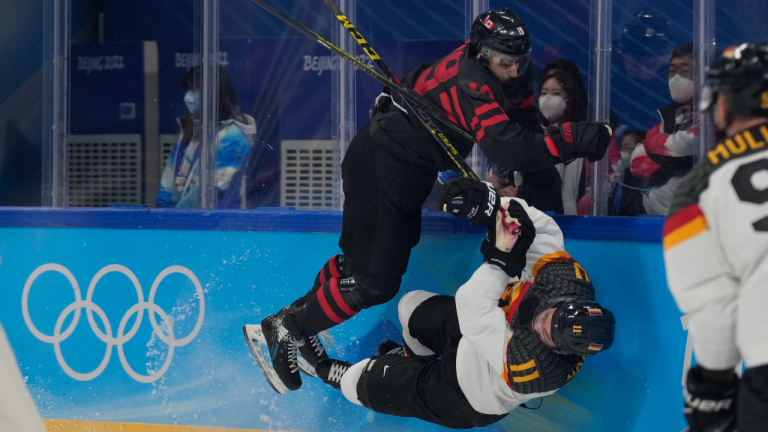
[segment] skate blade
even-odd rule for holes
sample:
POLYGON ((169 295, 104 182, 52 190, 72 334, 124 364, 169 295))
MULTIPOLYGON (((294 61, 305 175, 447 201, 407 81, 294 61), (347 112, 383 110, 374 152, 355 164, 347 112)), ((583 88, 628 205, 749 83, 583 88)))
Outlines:
POLYGON ((304 358, 299 355, 297 359, 298 361, 298 366, 301 372, 310 377, 316 378, 317 374, 314 367, 309 364, 304 358))
POLYGON ((268 348, 267 343, 262 330, 261 325, 251 325, 249 324, 242 327, 244 336, 253 355, 258 365, 271 387, 277 392, 281 394, 286 394, 288 390, 276 373, 267 359, 268 348))

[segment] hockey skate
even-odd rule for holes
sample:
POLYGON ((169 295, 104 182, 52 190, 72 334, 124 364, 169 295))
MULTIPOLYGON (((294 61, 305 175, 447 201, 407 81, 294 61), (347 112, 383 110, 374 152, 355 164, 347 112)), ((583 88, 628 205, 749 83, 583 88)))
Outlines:
POLYGON ((352 365, 351 363, 345 361, 328 358, 326 358, 319 361, 316 366, 317 374, 325 383, 330 385, 336 389, 341 389, 341 380, 343 376, 352 365))
POLYGON ((381 342, 377 348, 377 352, 378 356, 389 355, 393 355, 406 356, 403 346, 394 341, 388 339, 381 342))
POLYGON ((266 339, 264 336, 261 325, 256 325, 248 324, 243 327, 243 334, 259 367, 270 385, 275 391, 281 394, 286 394, 288 389, 278 376, 268 360, 268 351, 266 339))
POLYGON ((285 325, 286 317, 292 324, 291 316, 287 314, 287 308, 283 308, 278 314, 269 316, 262 321, 261 325, 246 325, 243 329, 244 335, 254 356, 268 381, 275 391, 284 395, 287 390, 296 390, 302 387, 297 350, 299 344, 307 342, 304 337, 297 341, 296 333, 289 330, 285 325), (269 361, 267 361, 266 353, 269 353, 269 361))
POLYGON ((328 355, 321 340, 326 338, 321 337, 323 332, 321 334, 313 336, 309 336, 304 339, 303 343, 298 346, 300 355, 298 361, 300 370, 305 374, 311 377, 317 377, 315 366, 320 360, 328 358, 328 355))

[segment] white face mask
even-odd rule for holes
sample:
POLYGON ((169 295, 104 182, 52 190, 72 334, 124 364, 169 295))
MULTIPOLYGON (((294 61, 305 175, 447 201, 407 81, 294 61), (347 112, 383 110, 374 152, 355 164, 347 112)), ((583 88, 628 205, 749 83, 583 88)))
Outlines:
POLYGON ((621 151, 621 157, 623 168, 626 169, 630 167, 631 157, 631 152, 627 151, 621 151))
POLYGON ((693 98, 694 90, 694 83, 691 79, 684 78, 677 74, 669 80, 669 86, 671 95, 674 100, 679 103, 684 103, 688 102, 693 98))
POLYGON ((562 98, 558 96, 548 95, 539 97, 539 108, 545 118, 551 122, 555 121, 562 117, 566 109, 566 101, 562 98))
POLYGON ((199 114, 201 106, 200 97, 200 91, 189 91, 185 94, 184 101, 190 113, 195 114, 199 114))

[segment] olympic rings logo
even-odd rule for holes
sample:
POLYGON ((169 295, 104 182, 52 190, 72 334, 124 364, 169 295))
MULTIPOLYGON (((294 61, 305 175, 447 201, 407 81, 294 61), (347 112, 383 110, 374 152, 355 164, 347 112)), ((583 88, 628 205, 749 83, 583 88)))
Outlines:
POLYGON ((56 357, 63 370, 71 377, 80 381, 87 381, 98 377, 105 369, 111 357, 113 346, 117 346, 120 361, 125 371, 135 380, 144 383, 151 383, 162 377, 169 367, 173 356, 174 348, 186 345, 192 341, 198 333, 203 323, 205 304, 203 291, 199 280, 189 269, 177 265, 166 268, 156 277, 151 287, 148 301, 144 302, 144 294, 138 280, 132 271, 122 265, 114 264, 105 267, 98 271, 91 281, 87 291, 86 300, 82 300, 79 285, 70 271, 62 265, 51 263, 40 266, 34 270, 25 283, 22 296, 22 311, 25 322, 30 331, 41 341, 53 344, 56 357), (59 315, 52 335, 45 335, 36 328, 32 322, 28 308, 28 300, 30 288, 39 275, 49 271, 58 272, 67 278, 75 294, 75 302, 67 306, 59 315), (168 314, 153 302, 158 287, 165 277, 178 272, 188 277, 196 288, 196 296, 200 304, 199 316, 196 325, 190 334, 184 338, 176 340, 168 314), (91 329, 100 340, 107 344, 104 358, 96 369, 88 373, 79 373, 70 368, 63 357, 60 344, 72 334, 77 326, 81 315, 81 309, 85 309, 91 329), (142 375, 134 371, 129 365, 124 354, 123 344, 131 340, 139 329, 145 309, 149 311, 149 319, 155 334, 169 347, 166 360, 159 370, 149 375, 142 375), (135 287, 139 302, 127 310, 122 318, 118 327, 116 336, 112 337, 112 327, 104 311, 92 301, 95 288, 102 277, 113 272, 120 273, 128 277, 135 287), (62 332, 62 327, 65 319, 74 312, 74 317, 68 328, 62 332), (125 328, 130 317, 138 314, 132 328, 125 334, 125 328), (106 335, 96 324, 93 313, 97 314, 105 327, 106 335), (161 326, 156 322, 156 312, 167 325, 161 326))

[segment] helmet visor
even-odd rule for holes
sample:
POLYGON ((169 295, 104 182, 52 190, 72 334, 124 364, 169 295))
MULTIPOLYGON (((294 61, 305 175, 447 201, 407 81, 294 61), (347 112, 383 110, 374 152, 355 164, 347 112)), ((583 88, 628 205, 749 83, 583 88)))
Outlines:
POLYGON ((556 346, 553 336, 554 323, 557 318, 555 315, 556 309, 561 303, 572 300, 568 298, 553 298, 539 305, 536 310, 534 317, 530 324, 530 331, 536 335, 540 341, 559 354, 568 354, 556 346))
POLYGON ((515 76, 520 76, 525 72, 530 62, 531 56, 531 49, 529 48, 526 54, 520 55, 513 55, 501 53, 485 46, 481 48, 480 55, 488 61, 491 68, 500 71, 504 71, 514 75, 515 76))

